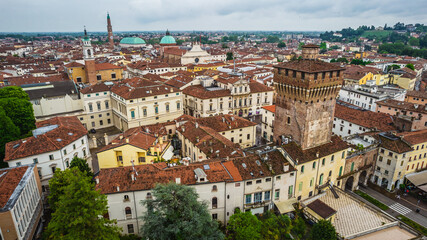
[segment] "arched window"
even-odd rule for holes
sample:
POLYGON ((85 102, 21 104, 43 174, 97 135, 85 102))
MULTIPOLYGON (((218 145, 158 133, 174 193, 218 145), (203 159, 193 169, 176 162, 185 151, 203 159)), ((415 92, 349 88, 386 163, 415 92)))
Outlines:
POLYGON ((108 109, 109 109, 109 101, 107 99, 105 102, 105 108, 108 109))
POLYGON ((101 110, 101 102, 98 101, 96 104, 97 104, 97 110, 101 110))
POLYGON ((212 190, 212 192, 216 192, 217 190, 217 185, 213 185, 212 190))
POLYGON ((332 171, 329 171, 329 177, 331 177, 332 173, 332 171))
POLYGON ((124 195, 124 201, 126 201, 124 202, 129 201, 129 196, 128 195, 124 195))
POLYGON ((322 161, 322 166, 326 165, 325 164, 325 158, 323 158, 322 161))
POLYGON ((212 208, 217 208, 217 199, 218 198, 214 197, 212 199, 212 208))
POLYGON ((87 54, 90 58, 91 57, 91 53, 90 49, 87 49, 87 54))
POLYGON ((93 112, 93 108, 92 103, 90 103, 88 104, 89 110, 89 112, 93 112))
POLYGON ((342 167, 343 169, 342 165, 339 170, 339 178, 342 174, 342 167))
POLYGON ((131 208, 130 207, 126 207, 125 210, 125 214, 127 215, 131 215, 132 213, 131 208))
POLYGON ((301 173, 304 173, 304 164, 301 168, 301 173))
POLYGON ((323 183, 323 172, 320 176, 319 181, 319 185, 322 185, 323 183))
POLYGON ((316 167, 316 162, 313 162, 313 169, 317 168, 316 167))

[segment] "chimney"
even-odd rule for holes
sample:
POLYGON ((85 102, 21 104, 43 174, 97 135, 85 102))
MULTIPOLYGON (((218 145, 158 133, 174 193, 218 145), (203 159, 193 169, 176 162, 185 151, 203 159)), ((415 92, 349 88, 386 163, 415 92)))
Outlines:
POLYGON ((108 145, 109 143, 108 135, 105 133, 104 134, 105 145, 108 145))
POLYGON ((96 138, 94 135, 92 138, 94 148, 97 148, 97 143, 96 138))
POLYGON ((199 136, 196 136, 196 141, 198 144, 199 140, 199 136))
POLYGON ((199 125, 196 121, 195 123, 195 127, 198 128, 199 126, 199 125))
POLYGON ((289 171, 289 165, 283 165, 283 171, 285 172, 289 171))
POLYGON ((117 192, 121 191, 120 190, 120 189, 119 185, 116 185, 117 192))
POLYGON ((178 177, 176 178, 175 179, 176 184, 181 184, 181 179, 178 177))
POLYGON ((95 177, 96 184, 99 184, 99 177, 97 177, 99 176, 95 177))
POLYGON ((119 138, 120 140, 123 139, 123 135, 120 135, 119 138))
POLYGON ((133 183, 135 180, 136 180, 134 172, 132 170, 131 174, 131 178, 133 183))
POLYGON ((126 138, 126 143, 129 143, 129 138, 126 138))
POLYGON ((316 158, 319 158, 319 152, 316 152, 316 158))

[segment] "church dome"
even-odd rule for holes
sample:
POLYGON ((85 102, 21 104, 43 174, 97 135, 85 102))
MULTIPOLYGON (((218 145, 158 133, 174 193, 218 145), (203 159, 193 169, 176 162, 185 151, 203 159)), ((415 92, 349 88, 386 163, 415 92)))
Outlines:
POLYGON ((176 44, 176 43, 175 39, 171 36, 170 35, 169 31, 167 29, 166 34, 164 37, 163 36, 160 42, 160 44, 176 44))
POLYGON ((138 37, 127 37, 123 38, 120 42, 120 44, 133 45, 147 44, 146 43, 143 39, 142 39, 138 37))

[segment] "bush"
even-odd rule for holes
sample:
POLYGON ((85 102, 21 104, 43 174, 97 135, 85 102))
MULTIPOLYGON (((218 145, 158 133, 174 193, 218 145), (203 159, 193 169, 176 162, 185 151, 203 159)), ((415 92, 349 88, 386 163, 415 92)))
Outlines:
POLYGON ((420 232, 424 235, 427 235, 427 228, 424 227, 408 218, 402 215, 398 216, 398 217, 401 221, 410 226, 416 230, 420 232))

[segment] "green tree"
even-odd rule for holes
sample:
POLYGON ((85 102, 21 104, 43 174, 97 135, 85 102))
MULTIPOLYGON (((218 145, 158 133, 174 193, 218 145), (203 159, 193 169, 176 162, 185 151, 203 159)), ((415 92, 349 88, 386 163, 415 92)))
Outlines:
POLYGON ((321 42, 320 46, 318 47, 322 50, 326 50, 327 48, 326 42, 321 42))
POLYGON ((92 178, 93 177, 93 173, 86 160, 78 157, 76 156, 75 155, 70 164, 70 168, 77 167, 82 173, 86 173, 87 176, 92 178))
POLYGON ((222 43, 222 48, 224 49, 228 48, 227 44, 226 43, 222 43))
POLYGON ((33 108, 31 103, 27 100, 14 97, 9 98, 0 98, 0 107, 2 107, 6 113, 6 114, 20 130, 21 135, 28 134, 31 130, 35 128, 35 121, 33 108))
POLYGON ((119 233, 120 229, 116 226, 114 221, 101 217, 107 213, 107 197, 94 189, 95 185, 90 181, 90 177, 88 177, 77 168, 74 168, 63 171, 57 170, 50 182, 50 189, 54 191, 57 195, 57 200, 54 202, 55 210, 52 215, 52 218, 47 227, 46 234, 46 239, 119 239, 119 233), (51 181, 60 183, 62 184, 51 184, 51 181))
POLYGON ((17 98, 27 100, 29 101, 30 100, 28 95, 22 88, 15 86, 7 86, 9 87, 0 88, 0 98, 17 98))
POLYGON ((336 231, 334 227, 331 223, 330 221, 324 220, 320 220, 314 225, 311 232, 310 239, 315 240, 333 240, 337 239, 337 236, 336 231))
POLYGON ((387 72, 388 72, 395 69, 400 69, 400 66, 395 64, 394 64, 387 66, 387 72))
POLYGON ((276 215, 271 211, 269 211, 264 214, 263 215, 261 220, 262 222, 262 226, 261 231, 262 239, 269 239, 273 240, 280 239, 292 239, 290 235, 290 233, 292 226, 291 219, 286 215, 276 215))
POLYGON ((262 222, 255 216, 249 211, 244 213, 237 209, 236 209, 235 213, 231 216, 227 228, 228 234, 227 239, 232 240, 255 240, 262 239, 261 232, 262 226, 262 222))
POLYGON ((185 40, 179 39, 177 39, 176 42, 177 45, 182 45, 184 41, 185 40))
POLYGON ((292 225, 292 232, 298 239, 302 239, 304 237, 306 230, 306 226, 305 222, 303 218, 298 216, 293 222, 292 225))
POLYGON ((415 68, 413 64, 412 63, 408 63, 408 65, 407 63, 405 67, 409 68, 410 69, 415 71, 415 68))
POLYGON ((267 43, 278 43, 280 41, 279 37, 275 36, 273 36, 269 35, 266 40, 267 43))
POLYGON ((339 58, 335 61, 337 62, 341 62, 348 63, 348 62, 347 58, 343 57, 339 58))
POLYGON ((0 168, 7 167, 8 165, 9 164, 3 162, 3 160, 5 156, 5 144, 11 141, 13 141, 19 139, 20 133, 20 132, 19 128, 15 126, 13 122, 6 114, 3 108, 1 106, 0 109, 0 158, 1 162, 0 163, 0 168))
POLYGON ((226 59, 227 61, 232 60, 233 60, 234 56, 233 57, 233 52, 227 52, 226 54, 227 58, 226 59))
POLYGON ((282 41, 278 43, 277 47, 280 48, 286 48, 286 43, 282 41))
POLYGON ((420 40, 417 38, 411 37, 413 38, 410 38, 408 42, 410 44, 408 45, 415 46, 420 46, 420 40))
POLYGON ((141 230, 143 237, 150 239, 162 240, 173 239, 223 239, 224 236, 218 227, 218 223, 212 218, 207 208, 207 204, 197 201, 198 195, 193 187, 182 185, 178 185, 174 183, 170 183, 165 185, 159 184, 152 191, 153 199, 149 199, 141 201, 142 205, 148 210, 142 214, 143 223, 141 230))

